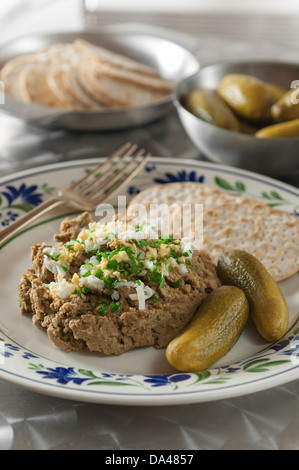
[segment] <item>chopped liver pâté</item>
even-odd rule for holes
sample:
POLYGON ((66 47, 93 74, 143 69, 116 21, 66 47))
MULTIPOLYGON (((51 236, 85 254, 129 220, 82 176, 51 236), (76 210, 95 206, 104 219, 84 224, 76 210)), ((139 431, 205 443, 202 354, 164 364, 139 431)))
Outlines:
POLYGON ((89 213, 85 213, 72 220, 66 219, 61 226, 60 233, 54 237, 56 244, 36 244, 31 248, 32 265, 22 277, 19 287, 19 301, 22 314, 30 314, 34 325, 46 331, 50 340, 59 348, 67 352, 87 349, 108 355, 119 355, 134 348, 153 346, 158 349, 163 348, 190 322, 205 297, 221 284, 214 265, 208 253, 192 250, 190 242, 186 239, 175 240, 170 237, 151 238, 151 227, 133 227, 122 221, 116 221, 106 224, 94 223, 89 213))

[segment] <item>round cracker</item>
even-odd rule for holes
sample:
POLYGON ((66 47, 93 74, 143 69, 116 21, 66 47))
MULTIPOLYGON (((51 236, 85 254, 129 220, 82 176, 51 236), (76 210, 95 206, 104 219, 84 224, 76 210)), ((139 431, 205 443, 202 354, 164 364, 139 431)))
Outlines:
POLYGON ((229 202, 204 211, 203 238, 203 248, 212 254, 215 264, 224 252, 235 249, 247 251, 260 260, 275 280, 280 281, 289 277, 297 272, 299 268, 299 223, 298 218, 287 213, 278 210, 257 201, 244 199, 242 204, 229 202))
MULTIPOLYGON (((203 204, 203 244, 196 247, 204 249, 209 252, 215 263, 224 252, 233 249, 239 249, 247 251, 257 257, 264 265, 276 281, 280 281, 289 277, 299 271, 299 221, 298 217, 271 207, 261 202, 240 196, 236 197, 225 193, 219 189, 202 183, 181 182, 155 186, 147 189, 140 193, 131 200, 128 210, 128 215, 132 217, 134 204, 143 204, 148 211, 151 204, 178 204, 181 209, 184 204, 203 204)), ((191 237, 196 228, 191 213, 190 226, 184 226, 184 233, 188 232, 191 237)), ((170 216, 176 218, 176 208, 170 216)))
MULTIPOLYGON (((148 188, 138 194, 131 200, 130 205, 135 204, 143 204, 147 205, 152 203, 159 204, 165 203, 170 205, 174 203, 181 204, 188 203, 192 204, 193 203, 204 204, 205 207, 212 207, 217 204, 221 204, 225 201, 236 200, 234 196, 228 195, 219 189, 202 183, 190 182, 179 182, 175 183, 171 183, 160 185, 156 185, 148 188)), ((240 200, 243 198, 238 198, 236 199, 240 200)))
POLYGON ((159 101, 164 98, 171 85, 164 81, 155 70, 121 55, 113 53, 106 49, 79 40, 69 44, 53 44, 35 53, 15 58, 8 62, 1 71, 1 76, 6 88, 6 93, 14 99, 28 103, 34 103, 47 106, 71 109, 80 109, 95 110, 103 107, 116 108, 132 107, 146 105, 159 101), (48 70, 47 74, 43 73, 46 68, 48 70))

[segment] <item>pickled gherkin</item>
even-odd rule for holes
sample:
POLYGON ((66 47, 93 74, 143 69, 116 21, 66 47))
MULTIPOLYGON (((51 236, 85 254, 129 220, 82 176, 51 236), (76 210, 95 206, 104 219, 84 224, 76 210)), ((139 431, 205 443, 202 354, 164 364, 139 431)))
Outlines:
POLYGON ((272 105, 271 110, 271 114, 273 118, 278 121, 290 121, 299 118, 299 102, 298 98, 299 94, 299 89, 298 86, 295 90, 293 89, 290 90, 281 97, 277 102, 272 105))
POLYGON ((249 314, 249 305, 245 295, 240 289, 232 286, 221 286, 207 296, 190 324, 185 328, 181 334, 171 341, 166 350, 166 358, 171 365, 178 370, 183 371, 197 371, 204 370, 213 364, 230 351, 239 338, 247 322, 249 314))
POLYGON ((224 254, 218 259, 217 272, 223 283, 235 286, 239 288, 244 292, 249 303, 250 313, 258 331, 265 340, 270 342, 274 342, 280 339, 287 331, 289 315, 286 301, 278 285, 261 262, 255 257, 245 251, 239 250, 235 250, 224 254))
POLYGON ((284 95, 289 91, 284 87, 281 86, 274 83, 268 83, 266 84, 268 88, 274 95, 277 101, 284 95))
POLYGON ((236 114, 253 122, 266 121, 271 119, 271 106, 277 101, 276 96, 267 83, 255 77, 244 74, 228 74, 222 80, 218 88, 218 94, 236 114))
POLYGON ((184 103, 186 107, 191 113, 205 121, 222 128, 236 131, 240 131, 240 125, 238 119, 231 110, 221 98, 219 98, 216 92, 209 90, 205 90, 198 88, 187 94, 184 99, 184 103))
POLYGON ((256 132, 255 136, 259 138, 274 138, 295 137, 299 137, 299 118, 294 120, 268 126, 261 129, 256 132))

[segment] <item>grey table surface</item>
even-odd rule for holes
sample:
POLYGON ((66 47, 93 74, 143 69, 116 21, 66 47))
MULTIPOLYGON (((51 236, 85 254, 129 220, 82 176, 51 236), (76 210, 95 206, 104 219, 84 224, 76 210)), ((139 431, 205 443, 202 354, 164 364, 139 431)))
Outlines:
MULTIPOLYGON (((267 390, 242 397, 198 404, 161 407, 128 407, 76 402, 38 394, 0 380, 0 450, 134 450, 235 450, 242 449, 274 450, 299 449, 299 380, 267 390)), ((61 131, 46 131, 29 127, 13 117, 0 114, 0 177, 21 170, 55 162, 106 155, 125 141, 132 141, 144 146, 154 155, 172 158, 184 158, 205 159, 194 147, 184 132, 175 112, 165 118, 147 126, 119 132, 90 134, 68 133, 61 131)), ((279 50, 283 53, 285 46, 274 47, 272 42, 261 47, 251 43, 203 35, 182 38, 194 47, 202 63, 224 57, 234 58, 261 55, 272 58, 279 50)), ((299 187, 299 175, 295 174, 284 180, 299 187)), ((290 59, 296 60, 297 50, 286 50, 290 59)), ((165 30, 165 35, 172 35, 173 31, 165 30)), ((126 24, 124 28, 134 26, 126 24)))

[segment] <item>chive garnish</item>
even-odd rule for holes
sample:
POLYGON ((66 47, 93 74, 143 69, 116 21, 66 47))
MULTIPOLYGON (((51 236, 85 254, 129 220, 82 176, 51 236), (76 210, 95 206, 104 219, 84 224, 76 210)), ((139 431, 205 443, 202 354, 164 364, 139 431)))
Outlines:
POLYGON ((112 303, 110 304, 110 308, 113 313, 117 312, 120 308, 120 302, 116 302, 118 303, 112 303))
POLYGON ((73 293, 75 295, 76 295, 81 298, 82 293, 80 289, 76 288, 73 293))
POLYGON ((106 316, 108 314, 108 310, 106 306, 106 304, 105 306, 104 304, 100 306, 97 311, 99 313, 103 316, 106 316))
POLYGON ((89 270, 81 277, 86 278, 88 277, 91 276, 91 271, 89 270))
POLYGON ((118 265, 118 261, 114 259, 112 259, 108 261, 107 266, 108 269, 117 270, 118 265))
POLYGON ((171 283, 171 287, 176 288, 178 288, 180 285, 180 280, 178 280, 176 281, 171 283))

